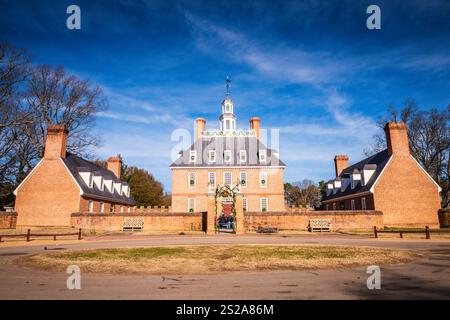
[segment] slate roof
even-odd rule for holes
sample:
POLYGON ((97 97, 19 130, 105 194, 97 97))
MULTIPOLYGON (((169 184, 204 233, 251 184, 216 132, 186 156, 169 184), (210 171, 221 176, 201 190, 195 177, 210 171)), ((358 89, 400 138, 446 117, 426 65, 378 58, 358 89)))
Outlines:
MULTIPOLYGON (((322 201, 325 201, 335 199, 342 197, 360 193, 369 192, 374 183, 380 175, 390 158, 387 148, 363 160, 344 169, 338 178, 340 179, 349 178, 351 174, 357 170, 361 175, 364 168, 369 169, 375 169, 375 171, 367 183, 363 186, 360 180, 352 190, 350 183, 342 192, 342 188, 338 189, 336 193, 332 193, 328 196, 322 197, 322 201)), ((335 180, 329 180, 330 183, 335 180)))
POLYGON ((208 138, 202 137, 193 144, 188 149, 181 151, 181 156, 169 166, 172 168, 181 167, 207 167, 228 166, 232 167, 241 166, 256 166, 254 167, 263 166, 269 167, 272 166, 286 166, 284 162, 277 157, 274 150, 268 148, 255 137, 210 137, 208 138), (230 163, 224 163, 224 150, 232 150, 232 158, 230 163), (239 154, 240 150, 247 150, 247 161, 242 164, 239 160, 239 154), (208 158, 209 154, 209 150, 216 150, 216 163, 209 163, 208 158), (266 162, 260 162, 259 157, 259 150, 266 150, 266 162), (190 154, 190 150, 195 150, 197 155, 195 163, 189 162, 190 154))
POLYGON ((110 171, 82 158, 67 152, 66 157, 62 159, 79 186, 83 192, 83 196, 122 204, 133 205, 136 203, 132 196, 128 197, 120 194, 114 189, 114 193, 112 193, 105 187, 103 191, 99 189, 94 182, 92 189, 87 185, 82 178, 79 173, 88 171, 96 175, 101 175, 104 180, 111 180, 115 183, 121 183, 124 185, 129 185, 118 178, 110 171))

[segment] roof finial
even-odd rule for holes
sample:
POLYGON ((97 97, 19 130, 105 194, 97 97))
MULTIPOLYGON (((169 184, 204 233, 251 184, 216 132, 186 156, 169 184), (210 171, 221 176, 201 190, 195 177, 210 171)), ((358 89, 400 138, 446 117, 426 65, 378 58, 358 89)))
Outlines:
POLYGON ((226 78, 226 97, 229 98, 230 94, 231 81, 228 75, 226 78))

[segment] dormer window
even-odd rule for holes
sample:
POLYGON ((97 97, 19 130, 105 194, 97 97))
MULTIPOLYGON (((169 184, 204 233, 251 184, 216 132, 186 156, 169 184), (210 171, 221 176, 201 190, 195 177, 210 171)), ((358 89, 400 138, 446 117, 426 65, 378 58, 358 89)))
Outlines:
POLYGON ((196 155, 197 155, 195 150, 191 150, 190 152, 190 156, 189 161, 191 163, 195 163, 196 161, 196 155))
POLYGON ((231 152, 231 150, 225 150, 224 153, 224 162, 227 163, 231 163, 232 159, 231 152))
POLYGON ((210 150, 209 153, 209 162, 211 163, 215 163, 216 161, 216 151, 214 150, 210 150))
POLYGON ((267 155, 266 150, 259 150, 259 161, 263 163, 267 162, 266 161, 267 155))
POLYGON ((93 186, 93 176, 91 172, 85 171, 87 172, 81 172, 79 173, 85 184, 88 185, 89 188, 92 188, 93 186))
POLYGON ((247 156, 246 150, 240 150, 240 154, 239 152, 240 157, 240 161, 241 163, 245 163, 247 159, 246 160, 247 156))

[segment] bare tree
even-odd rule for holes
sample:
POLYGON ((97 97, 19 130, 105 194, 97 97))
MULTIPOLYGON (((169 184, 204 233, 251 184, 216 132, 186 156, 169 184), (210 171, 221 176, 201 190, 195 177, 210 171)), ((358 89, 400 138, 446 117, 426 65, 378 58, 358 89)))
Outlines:
MULTIPOLYGON (((441 206, 448 207, 450 203, 449 175, 450 173, 450 129, 449 125, 450 115, 450 105, 445 109, 441 111, 434 108, 424 111, 419 108, 414 100, 408 99, 402 109, 398 110, 394 106, 389 107, 389 113, 377 122, 382 129, 387 121, 404 121, 408 126, 408 130, 410 149, 411 153, 437 183, 441 186, 442 190, 441 194, 442 198, 441 206)), ((370 155, 386 148, 386 142, 384 133, 380 133, 374 136, 375 142, 373 148, 365 151, 366 155, 370 155)))
POLYGON ((11 192, 25 177, 43 155, 44 151, 46 133, 48 126, 58 124, 63 125, 69 130, 68 151, 91 159, 94 149, 102 142, 93 130, 95 123, 95 114, 107 108, 107 102, 102 93, 100 87, 92 85, 88 80, 81 80, 74 76, 66 73, 62 68, 53 68, 49 66, 31 66, 23 51, 19 51, 5 44, 0 44, 0 207, 11 202, 11 192))

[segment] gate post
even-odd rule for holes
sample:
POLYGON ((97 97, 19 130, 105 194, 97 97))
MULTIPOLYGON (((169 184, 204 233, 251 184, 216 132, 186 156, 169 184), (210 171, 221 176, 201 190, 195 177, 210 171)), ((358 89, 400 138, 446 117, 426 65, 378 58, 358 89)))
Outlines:
POLYGON ((212 235, 216 233, 215 226, 215 199, 214 194, 208 194, 207 205, 207 217, 206 234, 208 235, 212 235))
POLYGON ((236 219, 236 234, 244 234, 245 232, 244 214, 243 209, 243 197, 241 194, 237 194, 235 199, 236 219))

